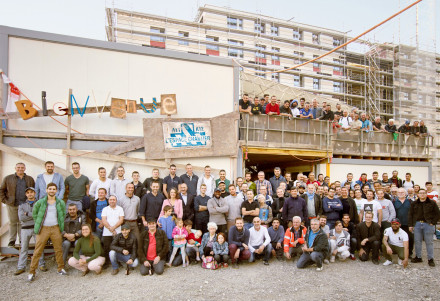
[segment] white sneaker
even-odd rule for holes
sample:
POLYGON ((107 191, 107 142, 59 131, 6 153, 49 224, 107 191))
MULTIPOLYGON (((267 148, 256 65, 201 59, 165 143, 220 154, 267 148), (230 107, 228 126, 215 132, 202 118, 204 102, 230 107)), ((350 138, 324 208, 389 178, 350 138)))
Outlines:
POLYGON ((322 271, 323 270, 323 266, 322 266, 319 268, 320 267, 316 268, 316 271, 322 271))
POLYGON ((324 264, 329 264, 329 260, 328 259, 324 259, 324 264))
POLYGON ((398 265, 401 266, 402 266, 402 261, 399 257, 398 261, 398 265))
POLYGON ((332 263, 336 262, 335 261, 335 256, 331 256, 330 261, 332 263))
POLYGON ((392 261, 387 260, 382 264, 385 266, 392 265, 393 264, 392 261))
POLYGON ((30 283, 31 282, 35 279, 35 275, 33 274, 29 274, 27 279, 30 283))

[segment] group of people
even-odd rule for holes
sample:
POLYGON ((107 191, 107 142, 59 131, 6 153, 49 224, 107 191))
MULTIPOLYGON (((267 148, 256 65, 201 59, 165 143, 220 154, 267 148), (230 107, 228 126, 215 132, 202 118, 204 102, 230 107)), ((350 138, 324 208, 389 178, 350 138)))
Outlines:
POLYGON ((312 100, 312 103, 306 101, 305 98, 286 100, 282 102, 275 96, 270 97, 267 93, 260 99, 257 95, 253 99, 247 94, 243 94, 242 99, 239 100, 239 112, 244 114, 257 115, 261 114, 285 116, 289 118, 296 118, 320 120, 329 120, 334 133, 343 132, 347 132, 351 130, 360 130, 368 132, 378 132, 399 133, 421 137, 428 137, 428 130, 423 120, 419 121, 414 121, 412 126, 407 119, 404 124, 397 128, 393 119, 390 119, 383 125, 380 117, 373 118, 366 113, 359 113, 356 107, 349 112, 348 110, 343 110, 340 103, 336 104, 336 110, 332 111, 331 104, 324 101, 320 106, 316 98, 312 100))
POLYGON ((98 168, 98 178, 91 183, 80 171, 80 163, 72 163, 73 174, 65 178, 54 172, 54 163, 48 160, 45 164, 46 171, 38 176, 36 181, 25 173, 25 163, 17 163, 14 174, 5 177, 0 188, 0 200, 7 205, 10 224, 10 246, 14 246, 18 233, 20 238, 20 255, 15 276, 25 272, 30 238, 37 236, 28 277, 28 281, 34 281, 36 270, 47 271, 43 254, 49 239, 53 246, 59 274, 66 275, 65 265, 80 270, 83 276, 92 271, 98 274, 110 265, 115 276, 123 266, 126 274, 139 265, 141 275, 163 274, 165 266, 187 266, 191 262, 202 262, 203 267, 215 261, 217 266, 237 268, 240 261, 252 262, 261 258, 267 266, 272 256, 279 260, 291 260, 298 255, 297 268, 303 268, 315 263, 318 271, 323 270, 323 264, 354 257, 357 251, 360 261, 368 261, 371 254, 372 262, 379 265, 379 252, 386 258, 384 265, 392 264, 392 254, 398 254, 398 263, 406 267, 409 260, 414 263, 422 262, 422 244, 425 240, 429 265, 434 267, 433 240, 440 213, 438 205, 438 192, 434 191, 431 182, 426 182, 425 187, 415 184, 408 172, 402 181, 395 170, 390 178, 385 171, 379 180, 379 172, 374 172, 370 180, 363 172, 357 181, 350 172, 343 181, 330 182, 330 177, 310 172, 306 175, 299 173, 294 181, 290 172, 283 174, 280 167, 273 168, 274 175, 268 179, 263 171, 259 171, 254 181, 250 172, 232 181, 226 178, 226 170, 220 170, 217 180, 211 174, 211 166, 206 166, 200 177, 193 173, 192 164, 187 164, 185 173, 180 176, 176 175, 176 166, 171 163, 168 175, 162 179, 157 168, 150 177, 141 182, 139 172, 133 171, 131 180, 126 178, 124 166, 117 168, 117 176, 112 181, 107 177, 105 168, 98 168))

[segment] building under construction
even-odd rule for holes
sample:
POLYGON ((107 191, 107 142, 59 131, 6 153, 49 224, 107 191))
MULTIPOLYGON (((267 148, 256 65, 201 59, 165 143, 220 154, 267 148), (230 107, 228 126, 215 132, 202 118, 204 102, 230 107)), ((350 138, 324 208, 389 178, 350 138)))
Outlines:
MULTIPOLYGON (((424 120, 433 138, 435 150, 430 153, 433 179, 438 184, 440 180, 439 155, 440 128, 438 128, 440 95, 440 56, 434 52, 422 51, 418 47, 392 43, 376 43, 364 39, 355 42, 366 51, 353 51, 344 47, 312 63, 280 73, 270 73, 292 67, 317 57, 342 44, 350 39, 345 32, 279 19, 268 16, 208 5, 199 8, 194 22, 112 8, 107 8, 107 36, 109 41, 139 45, 211 56, 229 57, 235 59, 242 69, 242 92, 255 92, 244 89, 243 78, 251 74, 281 85, 335 100, 357 108, 368 113, 373 117, 380 116, 383 122, 393 118, 400 125, 406 120, 424 120)), ((279 98, 284 95, 276 94, 279 98)))

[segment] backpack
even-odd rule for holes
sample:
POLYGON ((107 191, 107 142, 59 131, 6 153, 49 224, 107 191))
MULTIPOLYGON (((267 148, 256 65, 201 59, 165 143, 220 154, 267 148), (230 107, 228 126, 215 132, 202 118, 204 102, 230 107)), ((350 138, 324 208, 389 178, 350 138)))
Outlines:
POLYGON ((213 256, 206 256, 203 258, 202 267, 202 268, 207 269, 214 270, 218 268, 218 265, 216 261, 213 256))

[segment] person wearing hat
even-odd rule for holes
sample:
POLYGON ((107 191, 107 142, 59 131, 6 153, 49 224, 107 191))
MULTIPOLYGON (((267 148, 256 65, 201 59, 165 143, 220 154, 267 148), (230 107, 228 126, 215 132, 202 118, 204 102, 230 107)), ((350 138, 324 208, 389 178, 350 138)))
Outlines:
POLYGON ((410 124, 410 121, 408 120, 406 120, 405 123, 398 128, 398 132, 404 134, 409 135, 413 132, 412 131, 410 124))
POLYGON ((217 224, 219 232, 227 233, 227 228, 226 215, 229 210, 229 206, 226 200, 221 197, 221 191, 218 187, 214 191, 214 196, 209 200, 207 204, 209 215, 209 222, 213 222, 217 224))
POLYGON ((123 224, 121 227, 121 232, 114 237, 112 242, 110 246, 109 258, 112 266, 112 275, 116 275, 119 271, 118 262, 124 262, 127 266, 126 271, 126 275, 129 275, 130 268, 134 268, 138 265, 137 252, 137 248, 138 244, 135 236, 131 233, 129 224, 123 224))
POLYGON ((408 235, 405 231, 400 228, 401 224, 399 218, 393 218, 391 221, 391 227, 385 229, 384 234, 382 248, 382 252, 387 260, 382 264, 385 266, 392 265, 392 254, 397 254, 399 258, 397 263, 405 268, 406 268, 408 264, 409 254, 409 239, 408 235))
MULTIPOLYGON (((20 204, 18 208, 18 214, 21 225, 21 244, 17 269, 13 275, 19 275, 25 272, 26 264, 28 253, 29 242, 32 237, 35 236, 34 229, 34 220, 32 214, 33 206, 36 201, 35 195, 36 195, 35 189, 32 187, 28 187, 25 191, 26 197, 26 201, 20 204)), ((45 264, 44 256, 41 256, 39 263, 39 269, 42 271, 47 271, 45 264)))
POLYGON ((220 188, 221 193, 221 197, 224 198, 225 198, 230 195, 229 191, 227 190, 226 189, 226 183, 224 181, 220 181, 218 185, 219 190, 220 188))

